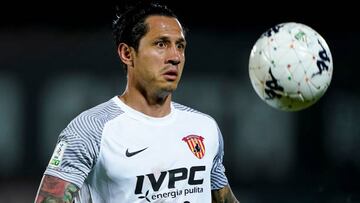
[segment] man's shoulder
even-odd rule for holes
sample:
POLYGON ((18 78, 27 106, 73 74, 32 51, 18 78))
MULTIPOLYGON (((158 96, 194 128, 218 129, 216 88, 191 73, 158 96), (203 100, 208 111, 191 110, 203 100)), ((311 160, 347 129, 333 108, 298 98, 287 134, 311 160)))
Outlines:
POLYGON ((69 125, 85 126, 88 128, 102 126, 107 122, 115 118, 123 113, 123 112, 119 106, 112 100, 114 99, 111 99, 107 101, 99 104, 82 112, 71 121, 69 125))
POLYGON ((195 116, 200 118, 203 119, 211 121, 216 123, 215 119, 211 116, 205 113, 188 106, 175 102, 172 102, 173 107, 180 112, 186 114, 190 114, 191 116, 195 116))
POLYGON ((99 118, 108 117, 112 115, 118 115, 123 113, 125 111, 122 111, 120 107, 115 103, 113 98, 109 100, 99 104, 82 112, 79 116, 94 117, 99 118))

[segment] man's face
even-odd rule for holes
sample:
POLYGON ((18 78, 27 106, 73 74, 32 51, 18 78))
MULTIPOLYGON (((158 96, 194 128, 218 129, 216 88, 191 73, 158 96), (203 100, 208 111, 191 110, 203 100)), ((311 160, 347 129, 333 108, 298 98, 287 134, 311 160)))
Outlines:
POLYGON ((183 70, 185 59, 185 48, 186 44, 184 34, 181 26, 177 19, 163 16, 150 16, 144 21, 148 26, 148 32, 140 39, 138 50, 134 55, 133 66, 135 84, 139 88, 144 89, 148 92, 158 94, 174 91, 177 87, 179 81, 183 70))

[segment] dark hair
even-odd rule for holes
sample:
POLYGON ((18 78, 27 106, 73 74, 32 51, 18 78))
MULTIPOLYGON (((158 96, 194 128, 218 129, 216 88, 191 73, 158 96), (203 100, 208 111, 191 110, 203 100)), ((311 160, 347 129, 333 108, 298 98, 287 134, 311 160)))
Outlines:
POLYGON ((134 48, 137 52, 138 48, 140 39, 147 33, 148 29, 147 25, 145 23, 146 18, 153 15, 157 15, 177 18, 173 11, 169 9, 166 5, 161 4, 158 2, 142 1, 138 1, 135 5, 130 6, 125 4, 125 11, 121 13, 121 8, 118 8, 116 18, 113 23, 113 34, 115 39, 116 47, 118 47, 120 43, 125 43, 134 48))

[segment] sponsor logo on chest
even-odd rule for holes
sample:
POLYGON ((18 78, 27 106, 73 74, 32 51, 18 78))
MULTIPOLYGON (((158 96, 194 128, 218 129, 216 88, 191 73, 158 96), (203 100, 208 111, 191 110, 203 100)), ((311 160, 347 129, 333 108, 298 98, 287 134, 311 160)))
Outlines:
POLYGON ((182 195, 186 197, 188 195, 195 193, 202 193, 203 189, 202 185, 205 179, 201 178, 196 177, 202 177, 206 169, 206 166, 194 166, 189 169, 185 167, 173 169, 166 171, 161 172, 159 177, 157 179, 153 173, 144 175, 140 175, 136 177, 135 195, 138 195, 138 198, 145 199, 148 203, 155 200, 162 199, 175 198, 182 195), (183 188, 176 188, 176 182, 186 181, 188 185, 183 188), (145 193, 143 192, 144 182, 145 180, 151 183, 150 184, 151 190, 147 189, 145 193), (163 192, 159 192, 159 190, 164 184, 168 189, 163 192), (168 176, 168 181, 163 181, 167 178, 168 176), (148 194, 152 190, 152 194, 148 194))

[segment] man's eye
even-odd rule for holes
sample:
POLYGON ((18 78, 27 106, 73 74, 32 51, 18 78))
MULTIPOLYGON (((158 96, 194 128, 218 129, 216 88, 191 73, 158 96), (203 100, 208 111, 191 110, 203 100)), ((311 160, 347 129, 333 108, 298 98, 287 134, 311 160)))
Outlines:
POLYGON ((157 42, 157 46, 161 48, 167 47, 165 46, 167 45, 163 42, 157 42))
POLYGON ((183 44, 178 44, 177 47, 179 49, 185 49, 185 45, 183 44))

